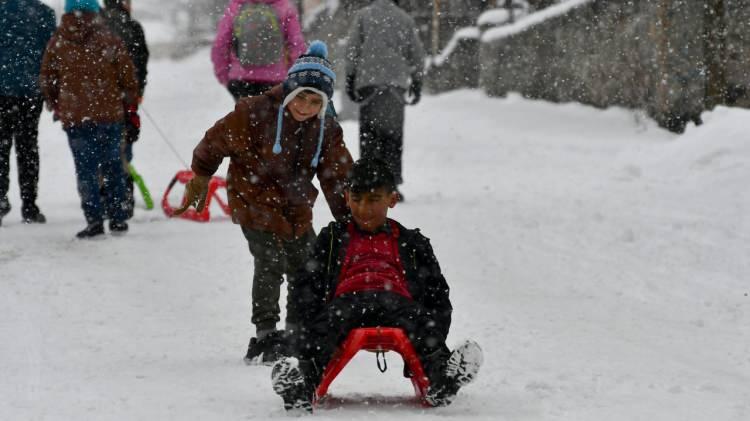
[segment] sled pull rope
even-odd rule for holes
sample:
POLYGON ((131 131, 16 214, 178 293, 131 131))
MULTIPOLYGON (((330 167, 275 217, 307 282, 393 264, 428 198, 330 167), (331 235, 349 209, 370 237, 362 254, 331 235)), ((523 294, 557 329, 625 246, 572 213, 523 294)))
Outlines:
POLYGON ((387 370, 387 363, 385 355, 385 351, 376 351, 376 360, 377 366, 381 373, 385 373, 387 370), (380 358, 382 355, 382 367, 380 358))
POLYGON ((151 123, 161 138, 167 145, 171 150, 175 157, 183 164, 184 168, 191 168, 182 158, 179 153, 174 146, 167 137, 155 120, 148 111, 142 104, 139 108, 143 111, 147 118, 151 123))

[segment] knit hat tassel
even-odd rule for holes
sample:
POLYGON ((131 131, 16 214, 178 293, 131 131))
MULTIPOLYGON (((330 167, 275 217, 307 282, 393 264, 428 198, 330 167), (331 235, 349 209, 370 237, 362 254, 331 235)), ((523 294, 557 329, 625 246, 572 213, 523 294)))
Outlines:
POLYGON ((320 119, 320 123, 319 138, 317 146, 316 152, 310 165, 314 168, 316 168, 319 162, 320 154, 321 154, 322 146, 324 138, 324 124, 325 122, 324 117, 320 119))
POLYGON ((283 118, 284 108, 283 106, 279 108, 277 119, 277 125, 275 142, 272 150, 274 154, 279 155, 282 151, 281 141, 281 137, 283 118))

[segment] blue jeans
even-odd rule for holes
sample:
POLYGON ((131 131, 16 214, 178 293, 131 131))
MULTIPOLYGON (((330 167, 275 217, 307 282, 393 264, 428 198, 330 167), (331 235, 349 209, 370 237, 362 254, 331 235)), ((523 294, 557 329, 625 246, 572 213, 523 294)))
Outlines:
POLYGON ((127 218, 127 212, 122 206, 126 193, 126 177, 120 151, 120 146, 123 128, 122 124, 86 124, 66 129, 75 164, 79 192, 81 199, 81 206, 88 224, 101 223, 104 218, 104 206, 109 217, 112 222, 124 222, 127 218), (103 188, 106 194, 100 196, 99 173, 103 179, 103 188))
POLYGON ((125 141, 125 145, 123 147, 123 156, 126 164, 130 164, 133 159, 133 144, 125 141))

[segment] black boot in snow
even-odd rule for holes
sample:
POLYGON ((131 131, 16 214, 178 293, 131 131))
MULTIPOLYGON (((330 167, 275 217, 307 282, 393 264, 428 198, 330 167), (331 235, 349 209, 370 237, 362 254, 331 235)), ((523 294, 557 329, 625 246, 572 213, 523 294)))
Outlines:
POLYGON ((460 388, 472 382, 475 378, 483 362, 483 354, 481 349, 476 342, 468 340, 453 351, 445 364, 442 377, 430 384, 425 399, 428 404, 434 407, 441 406, 447 406, 452 402, 460 388))
POLYGON ((0 227, 2 224, 2 218, 8 214, 10 212, 11 208, 9 201, 6 199, 0 199, 0 227))
POLYGON ((31 224, 35 223, 42 224, 46 223, 46 219, 44 215, 40 211, 36 204, 32 203, 25 203, 22 207, 22 219, 23 223, 27 224, 31 224))
POLYGON ((312 405, 314 394, 314 389, 310 386, 306 380, 302 362, 294 357, 285 357, 280 360, 273 366, 271 376, 273 389, 284 400, 284 408, 288 411, 298 411, 304 413, 312 413, 313 410, 312 405))
POLYGON ((38 213, 36 214, 31 216, 27 216, 23 217, 23 223, 28 224, 42 224, 46 223, 46 218, 42 213, 38 213))
POLYGON ((37 211, 36 213, 25 214, 23 217, 23 223, 28 224, 42 224, 46 223, 46 218, 41 212, 37 211))
POLYGON ((112 235, 123 235, 128 232, 129 227, 127 223, 128 222, 123 221, 119 222, 110 221, 109 226, 110 231, 112 235))
POLYGON ((273 331, 259 340, 256 338, 251 338, 249 343, 247 352, 244 360, 247 365, 264 365, 271 366, 281 358, 287 354, 286 349, 286 343, 284 331, 273 331))
POLYGON ((262 362, 262 355, 263 351, 258 343, 258 338, 252 337, 249 342, 248 347, 246 354, 244 358, 244 362, 248 365, 260 365, 262 362))
POLYGON ((104 226, 102 222, 98 222, 90 224, 84 229, 76 234, 76 237, 80 239, 89 239, 104 234, 104 226))

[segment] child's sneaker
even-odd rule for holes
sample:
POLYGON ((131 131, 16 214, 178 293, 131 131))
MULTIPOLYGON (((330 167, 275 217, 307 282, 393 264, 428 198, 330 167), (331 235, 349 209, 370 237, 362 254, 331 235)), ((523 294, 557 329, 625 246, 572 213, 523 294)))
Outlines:
POLYGON ((447 406, 452 402, 458 391, 462 387, 472 382, 475 378, 483 362, 483 354, 479 345, 475 341, 467 340, 452 352, 445 365, 444 373, 444 377, 431 384, 425 397, 425 401, 432 406, 447 406))
POLYGON ((276 393, 281 396, 284 402, 284 408, 288 411, 299 411, 307 413, 312 413, 312 406, 313 394, 312 389, 306 383, 305 377, 300 365, 300 361, 294 357, 285 357, 280 360, 273 366, 271 375, 273 388, 276 393))

